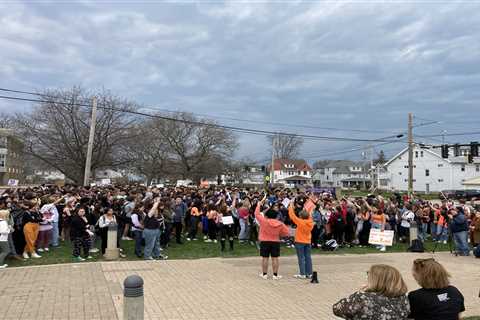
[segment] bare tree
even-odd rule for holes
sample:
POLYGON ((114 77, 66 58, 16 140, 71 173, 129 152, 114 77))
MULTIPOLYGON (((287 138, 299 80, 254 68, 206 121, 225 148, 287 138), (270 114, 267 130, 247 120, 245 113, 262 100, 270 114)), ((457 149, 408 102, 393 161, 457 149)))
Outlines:
POLYGON ((226 159, 230 158, 237 145, 235 137, 231 131, 215 126, 213 122, 197 119, 193 115, 186 113, 179 113, 174 116, 177 121, 158 119, 156 122, 156 127, 162 139, 168 144, 170 156, 178 165, 179 175, 184 179, 191 178, 195 181, 199 181, 201 177, 211 177, 220 174, 223 169, 223 164, 226 159))
POLYGON ((0 128, 3 129, 12 129, 14 126, 14 117, 11 115, 5 113, 1 113, 0 116, 0 128))
POLYGON ((273 155, 275 159, 294 159, 298 157, 300 151, 303 144, 303 138, 293 135, 287 135, 279 133, 274 135, 267 137, 272 147, 273 151, 273 155))
POLYGON ((148 186, 154 178, 158 179, 174 173, 172 169, 174 166, 170 160, 170 148, 157 129, 155 121, 150 119, 141 122, 132 128, 132 137, 135 136, 139 139, 132 139, 127 143, 124 146, 122 154, 125 159, 128 159, 128 167, 134 169, 139 173, 145 176, 148 186))
MULTIPOLYGON (((91 114, 91 108, 78 105, 87 103, 92 100, 93 94, 75 86, 72 90, 60 90, 46 91, 41 99, 48 102, 42 102, 35 106, 31 113, 17 115, 15 125, 24 140, 26 152, 45 163, 50 167, 58 170, 75 182, 80 184, 83 180, 91 114)), ((118 156, 121 146, 131 137, 129 128, 133 126, 136 120, 127 113, 115 110, 130 110, 136 108, 133 103, 120 99, 107 92, 103 91, 96 94, 99 108, 97 118, 92 160, 92 174, 97 169, 109 167, 113 168, 125 162, 124 158, 118 156)))

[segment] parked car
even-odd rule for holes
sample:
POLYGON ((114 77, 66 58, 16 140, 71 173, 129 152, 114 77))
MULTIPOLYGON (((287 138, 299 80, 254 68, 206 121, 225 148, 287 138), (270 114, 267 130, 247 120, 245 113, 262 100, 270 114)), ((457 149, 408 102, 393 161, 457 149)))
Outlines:
POLYGON ((441 193, 448 199, 461 200, 459 199, 471 200, 475 198, 479 198, 480 200, 480 190, 446 190, 441 193))

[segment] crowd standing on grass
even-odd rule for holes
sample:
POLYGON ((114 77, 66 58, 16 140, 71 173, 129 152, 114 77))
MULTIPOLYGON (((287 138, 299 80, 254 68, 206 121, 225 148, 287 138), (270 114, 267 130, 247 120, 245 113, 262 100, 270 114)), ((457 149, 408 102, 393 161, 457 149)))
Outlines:
MULTIPOLYGON (((134 254, 139 258, 148 260, 168 258, 164 253, 172 241, 181 246, 186 241, 202 241, 218 248, 220 252, 233 251, 236 244, 256 246, 264 259, 261 276, 267 278, 268 259, 272 258, 274 277, 278 280, 278 258, 281 246, 296 248, 300 272, 295 277, 301 279, 310 278, 312 274, 311 251, 320 248, 327 250, 356 246, 369 246, 369 234, 372 229, 395 231, 395 242, 408 242, 410 228, 415 222, 420 240, 430 239, 444 244, 451 238, 459 255, 469 255, 471 247, 476 247, 480 241, 480 208, 473 203, 462 201, 457 205, 447 200, 435 204, 419 199, 411 199, 397 195, 387 199, 377 196, 337 199, 329 192, 281 188, 260 190, 221 186, 202 189, 191 187, 170 187, 160 188, 137 185, 101 187, 45 186, 0 190, 0 267, 6 267, 5 256, 18 260, 39 259, 53 249, 57 248, 61 243, 71 242, 73 260, 80 261, 92 258, 92 254, 106 252, 108 227, 115 225, 118 231, 117 244, 123 257, 128 253, 122 249, 122 240, 135 242, 134 254)), ((387 251, 386 246, 376 246, 379 251, 387 251)))

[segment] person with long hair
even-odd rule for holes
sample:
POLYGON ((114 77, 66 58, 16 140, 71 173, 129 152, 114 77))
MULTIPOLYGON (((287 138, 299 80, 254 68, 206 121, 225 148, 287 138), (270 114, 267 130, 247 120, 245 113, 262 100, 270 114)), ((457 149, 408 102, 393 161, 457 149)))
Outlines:
POLYGON ((464 297, 456 287, 450 285, 449 279, 450 275, 443 266, 432 258, 427 259, 416 259, 413 264, 412 271, 413 277, 422 288, 411 292, 408 295, 411 311, 409 318, 417 320, 455 320, 460 319, 460 314, 465 310, 464 301, 464 297))
MULTIPOLYGON (((99 231, 101 239, 101 251, 102 255, 105 254, 107 246, 108 240, 108 227, 111 226, 117 225, 117 221, 115 216, 114 213, 113 208, 108 208, 104 211, 106 212, 101 216, 97 222, 98 223, 99 231)), ((117 237, 117 243, 119 239, 117 237)))
POLYGON ((7 256, 10 252, 10 249, 8 243, 8 237, 11 231, 12 231, 10 226, 8 225, 8 221, 10 212, 7 210, 0 210, 0 269, 6 268, 8 265, 3 263, 5 262, 4 261, 7 256))
POLYGON ((26 243, 23 255, 23 259, 28 259, 30 254, 32 258, 41 258, 35 250, 35 244, 38 236, 39 230, 39 224, 42 220, 42 216, 40 214, 38 210, 38 202, 31 200, 26 203, 27 209, 24 213, 23 218, 23 229, 26 243))
POLYGON ((379 264, 371 266, 367 274, 368 280, 367 284, 363 290, 354 293, 346 298, 342 299, 333 305, 333 313, 340 318, 352 320, 376 320, 380 319, 399 320, 404 320, 408 318, 410 311, 407 295, 407 287, 399 271, 395 268, 387 265, 379 264))
POLYGON ((291 201, 289 207, 288 212, 290 220, 296 225, 295 242, 295 247, 297 255, 299 268, 299 274, 295 275, 294 278, 300 279, 311 278, 312 274, 311 243, 311 233, 314 226, 313 220, 311 216, 307 211, 303 210, 299 212, 299 217, 296 216, 293 201, 291 201))

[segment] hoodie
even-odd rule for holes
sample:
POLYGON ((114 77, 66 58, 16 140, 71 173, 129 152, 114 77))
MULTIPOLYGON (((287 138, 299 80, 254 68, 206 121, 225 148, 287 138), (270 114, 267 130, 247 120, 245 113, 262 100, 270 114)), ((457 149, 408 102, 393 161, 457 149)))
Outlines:
POLYGON ((295 236, 295 241, 296 243, 305 244, 310 244, 311 242, 311 232, 313 228, 314 224, 313 220, 311 215, 308 219, 302 219, 297 217, 293 208, 289 206, 289 216, 290 218, 297 227, 296 233, 295 236))
POLYGON ((258 222, 260 227, 259 234, 259 240, 263 242, 280 242, 280 237, 285 237, 289 235, 289 230, 287 226, 279 220, 275 219, 269 219, 263 216, 260 212, 260 205, 257 205, 255 212, 255 217, 258 222))

